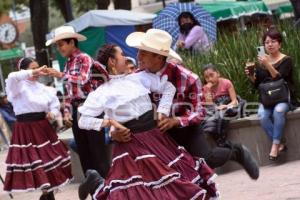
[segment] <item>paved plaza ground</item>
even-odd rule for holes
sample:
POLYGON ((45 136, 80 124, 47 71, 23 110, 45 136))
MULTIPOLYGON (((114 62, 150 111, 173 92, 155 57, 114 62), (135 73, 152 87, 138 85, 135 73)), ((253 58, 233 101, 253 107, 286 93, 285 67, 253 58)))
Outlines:
MULTIPOLYGON (((260 169, 261 175, 258 181, 251 181, 243 170, 240 170, 222 175, 217 178, 218 187, 222 195, 222 200, 300 200, 300 161, 293 162, 285 163, 278 165, 273 165, 262 167, 260 169)), ((56 194, 56 200, 77 200, 78 198, 77 193, 78 183, 72 183, 64 188, 56 194)), ((30 193, 14 194, 14 200, 38 200, 41 192, 32 192, 30 193)), ((0 151, 0 172, 3 177, 5 173, 5 165, 4 163, 7 151, 0 151)), ((0 200, 10 200, 9 196, 3 192, 3 186, 0 182, 0 200)))

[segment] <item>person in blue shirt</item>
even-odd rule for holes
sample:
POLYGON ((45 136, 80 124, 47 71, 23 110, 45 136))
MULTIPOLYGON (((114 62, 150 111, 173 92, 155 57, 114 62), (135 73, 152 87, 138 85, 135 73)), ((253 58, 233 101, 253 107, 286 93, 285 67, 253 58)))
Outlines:
POLYGON ((0 92, 0 113, 1 113, 3 117, 12 132, 13 126, 14 122, 15 124, 16 119, 15 114, 13 110, 13 108, 10 102, 8 102, 6 94, 2 92, 1 94, 0 92))

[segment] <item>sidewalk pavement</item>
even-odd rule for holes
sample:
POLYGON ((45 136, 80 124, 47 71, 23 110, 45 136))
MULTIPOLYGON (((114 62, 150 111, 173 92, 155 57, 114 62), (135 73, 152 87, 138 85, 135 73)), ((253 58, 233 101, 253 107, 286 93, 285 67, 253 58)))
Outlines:
MULTIPOLYGON (((251 180, 246 173, 242 170, 237 171, 221 175, 216 179, 221 195, 221 200, 300 200, 300 161, 296 161, 287 163, 279 165, 273 165, 262 167, 260 169, 260 178, 256 181, 251 180)), ((78 200, 77 189, 79 184, 71 184, 66 186, 56 194, 56 200, 78 200)), ((14 194, 14 200, 38 200, 41 192, 37 191, 38 192, 22 193, 14 194)), ((7 151, 0 151, 0 173, 4 179, 5 173, 5 165, 4 163, 7 151)), ((0 182, 0 200, 10 200, 9 196, 3 192, 3 186, 0 182)))

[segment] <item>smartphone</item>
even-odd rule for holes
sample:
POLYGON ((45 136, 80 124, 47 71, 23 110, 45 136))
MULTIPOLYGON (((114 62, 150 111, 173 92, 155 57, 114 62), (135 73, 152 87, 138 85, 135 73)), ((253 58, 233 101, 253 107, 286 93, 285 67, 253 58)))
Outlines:
POLYGON ((260 46, 256 48, 258 49, 257 50, 258 56, 263 56, 267 53, 265 53, 265 49, 264 46, 260 46))

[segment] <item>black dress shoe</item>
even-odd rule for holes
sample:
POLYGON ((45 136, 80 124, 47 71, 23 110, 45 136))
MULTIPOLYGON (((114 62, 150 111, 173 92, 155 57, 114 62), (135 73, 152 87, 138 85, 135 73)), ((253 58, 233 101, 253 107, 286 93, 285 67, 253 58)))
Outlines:
POLYGON ((40 200, 48 200, 47 195, 48 194, 42 194, 39 199, 40 200))
POLYGON ((55 199, 53 191, 45 194, 42 194, 39 199, 40 200, 55 200, 55 199))
POLYGON ((96 170, 87 170, 86 173, 86 177, 83 183, 79 185, 78 193, 80 200, 85 200, 90 193, 91 195, 94 193, 98 186, 104 182, 104 180, 99 174, 96 170))
POLYGON ((240 163, 244 168, 245 170, 252 179, 258 179, 259 175, 259 168, 256 160, 252 155, 248 148, 246 146, 238 144, 235 144, 234 147, 236 149, 238 149, 238 157, 236 161, 240 163))

